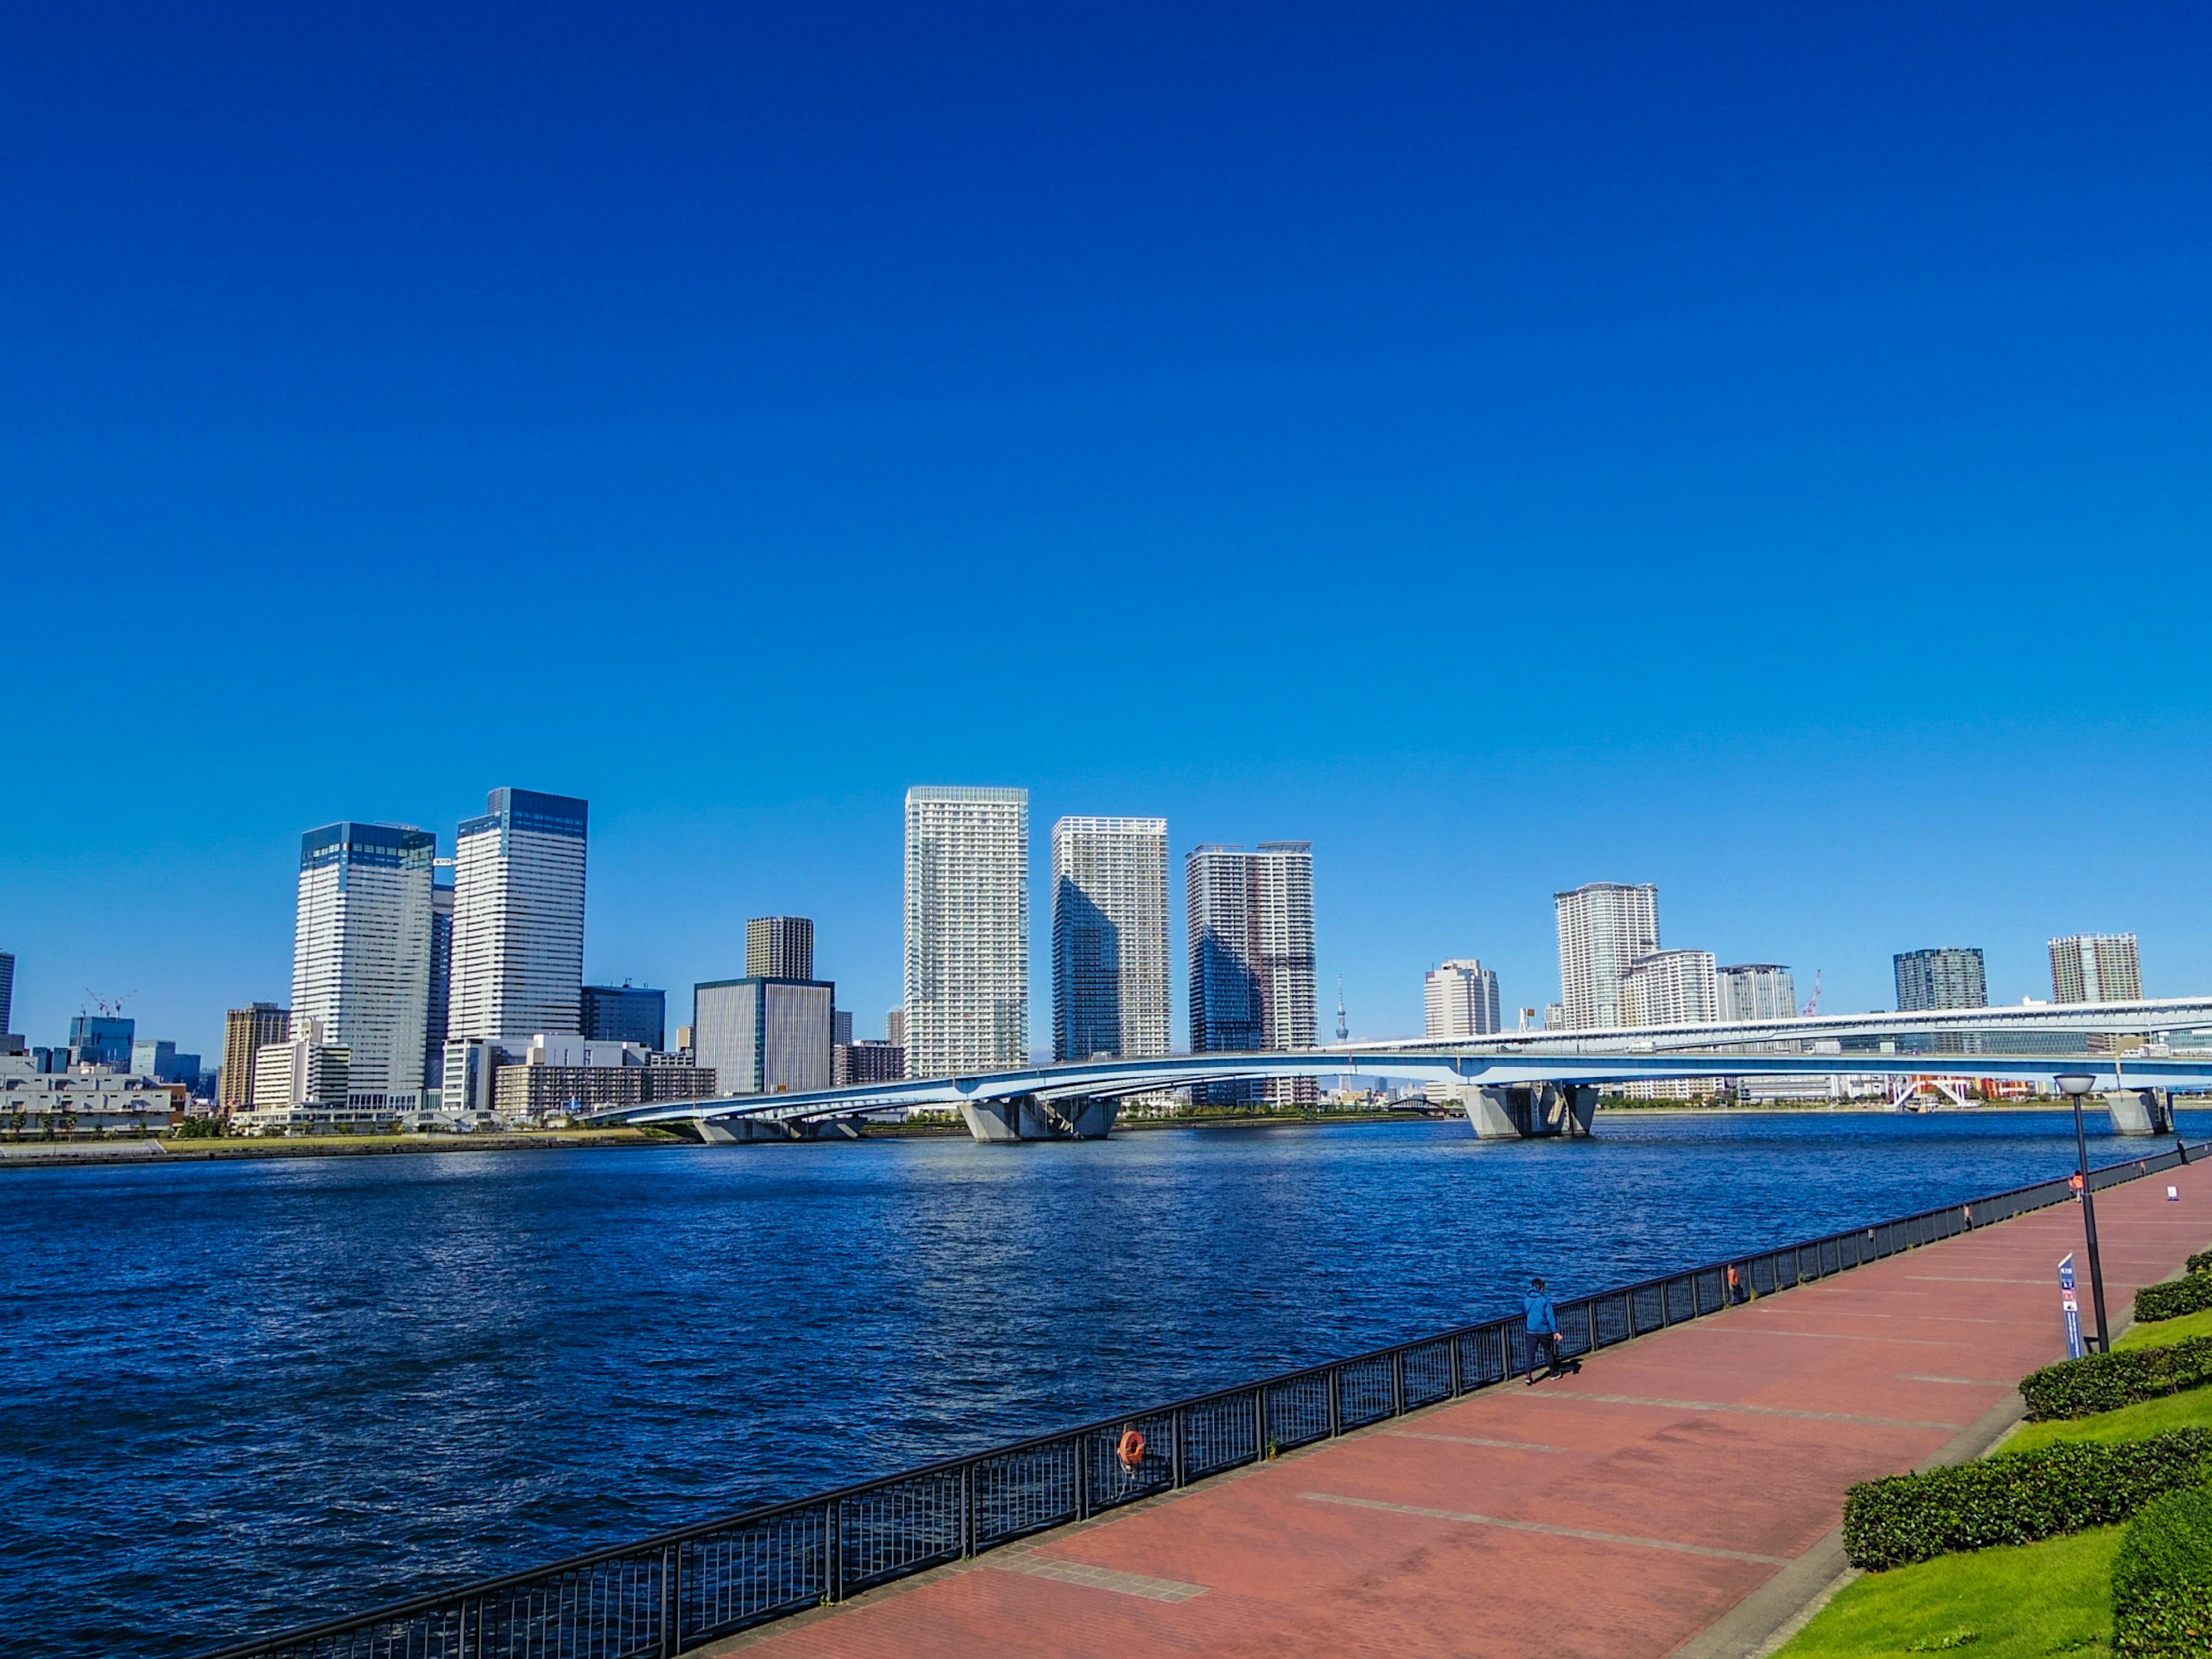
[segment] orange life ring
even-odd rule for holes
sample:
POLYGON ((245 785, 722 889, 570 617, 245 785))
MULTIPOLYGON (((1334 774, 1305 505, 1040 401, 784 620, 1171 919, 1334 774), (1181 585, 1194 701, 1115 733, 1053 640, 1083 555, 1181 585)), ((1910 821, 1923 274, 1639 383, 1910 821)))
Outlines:
POLYGON ((1125 1468, 1133 1471, 1141 1466, 1146 1451, 1146 1439, 1139 1430, 1132 1426, 1124 1431, 1116 1450, 1119 1460, 1125 1468))

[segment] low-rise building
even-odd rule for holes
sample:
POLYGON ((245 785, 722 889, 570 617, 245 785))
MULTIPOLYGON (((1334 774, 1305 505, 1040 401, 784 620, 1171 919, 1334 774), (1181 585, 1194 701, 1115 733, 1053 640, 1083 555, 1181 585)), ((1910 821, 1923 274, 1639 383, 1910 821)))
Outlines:
POLYGON ((555 1034, 535 1036, 520 1061, 497 1065, 493 1079, 493 1109, 501 1119, 512 1122, 542 1121, 549 1117, 580 1115, 612 1108, 708 1098, 715 1095, 714 1072, 702 1068, 653 1064, 652 1051, 636 1043, 596 1042, 555 1034))
POLYGON ((64 1071, 41 1071, 30 1054, 0 1054, 0 1133, 10 1139, 40 1139, 75 1133, 155 1133, 168 1127, 181 1116, 181 1108, 172 1089, 149 1078, 135 1076, 111 1066, 83 1064, 64 1071))
POLYGON ((844 1087, 900 1081, 905 1076, 906 1054, 902 1045, 884 1040, 867 1039, 834 1045, 832 1053, 833 1087, 844 1087))

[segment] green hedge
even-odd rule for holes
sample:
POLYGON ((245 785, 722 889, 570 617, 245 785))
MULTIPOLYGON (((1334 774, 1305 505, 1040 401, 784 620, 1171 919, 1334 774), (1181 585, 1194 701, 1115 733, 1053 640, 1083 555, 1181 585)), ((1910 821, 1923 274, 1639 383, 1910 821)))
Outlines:
POLYGON ((2166 1656, 2203 1656, 2212 1650, 2212 1488, 2199 1487, 2160 1497, 2141 1509, 2130 1523, 2115 1560, 2112 1579, 2115 1653, 2136 1659, 2166 1659, 2166 1656))
POLYGON ((2212 1308, 2212 1271, 2191 1271, 2183 1278, 2142 1287, 2135 1295, 2134 1316, 2139 1322, 2163 1321, 2212 1308))
POLYGON ((2185 1273, 2193 1274, 2212 1271, 2212 1249, 2193 1254, 2188 1258, 2185 1266, 2185 1273))
POLYGON ((1879 1571, 1960 1551, 2022 1544, 2125 1520, 2149 1500, 2205 1480, 2212 1451, 2212 1431, 2191 1428, 2124 1443, 2072 1443, 1856 1485, 1847 1495, 1843 1530, 1847 1557, 1855 1566, 1879 1571))
POLYGON ((2161 1346, 2123 1350, 2060 1362, 2024 1377, 2019 1386, 2031 1421, 2084 1417, 2212 1383, 2212 1338, 2193 1338, 2161 1346))

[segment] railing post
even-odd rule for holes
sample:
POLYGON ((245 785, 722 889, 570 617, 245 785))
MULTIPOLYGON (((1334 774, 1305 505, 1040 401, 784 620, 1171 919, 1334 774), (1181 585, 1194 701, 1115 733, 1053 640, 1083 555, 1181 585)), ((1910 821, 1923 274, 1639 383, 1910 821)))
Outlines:
POLYGON ((1255 1464, 1264 1462, 1268 1456, 1268 1433, 1267 1387, 1263 1382, 1254 1388, 1255 1464))
POLYGON ((482 1631, 482 1597, 473 1598, 463 1604, 459 1636, 459 1659, 477 1659, 483 1650, 482 1631))
POLYGON ((1462 1352, 1463 1348, 1463 1335, 1455 1333, 1449 1340, 1448 1350, 1449 1360, 1449 1384, 1450 1398, 1458 1398, 1464 1393, 1462 1352))
POLYGON ((1075 1491, 1077 1519, 1088 1519, 1090 1513, 1088 1464, 1081 1436, 1073 1437, 1070 1443, 1074 1462, 1075 1491))
POLYGON ((1405 1351, 1401 1348, 1393 1352, 1391 1358, 1392 1395, 1392 1416, 1399 1416, 1405 1413, 1404 1385, 1404 1364, 1405 1351))
POLYGON ((1176 1489, 1185 1485, 1185 1412, 1178 1407, 1172 1414, 1170 1432, 1171 1449, 1171 1484, 1176 1489))
POLYGON ((1341 1433, 1340 1376, 1338 1367, 1331 1365, 1327 1371, 1328 1433, 1333 1438, 1341 1433))
POLYGON ((662 1659, 673 1659, 680 1646, 677 1621, 678 1600, 675 1580, 679 1556, 679 1546, 669 1545, 662 1548, 659 1576, 659 1646, 662 1659))
POLYGON ((963 1559, 972 1558, 976 1553, 976 1513, 975 1484, 975 1463, 971 1461, 963 1466, 961 1473, 961 1554, 963 1559))
POLYGON ((824 1507, 825 1531, 825 1571, 828 1600, 833 1604, 842 1601, 844 1580, 843 1531, 842 1522, 842 1499, 831 1499, 824 1507))

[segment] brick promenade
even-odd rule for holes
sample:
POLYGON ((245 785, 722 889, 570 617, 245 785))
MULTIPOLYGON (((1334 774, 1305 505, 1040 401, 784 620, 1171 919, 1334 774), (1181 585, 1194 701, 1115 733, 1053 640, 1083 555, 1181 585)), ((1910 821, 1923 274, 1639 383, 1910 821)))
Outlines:
MULTIPOLYGON (((1597 1353, 1579 1376, 1525 1389, 1517 1381, 897 1584, 717 1646, 750 1659, 976 1659, 980 1656, 1483 1656, 1486 1659, 1713 1659, 1750 1652, 1842 1566, 1834 1533, 1845 1487, 1868 1477, 1979 1452, 2017 1411, 2016 1379, 2063 1353, 2054 1264, 2081 1243, 2078 1206, 2064 1204, 1597 1353)), ((2195 1165, 2107 1190, 2097 1200, 2109 1304, 2117 1325, 2136 1285, 2169 1276, 2212 1237, 2212 1165, 2195 1165)))

